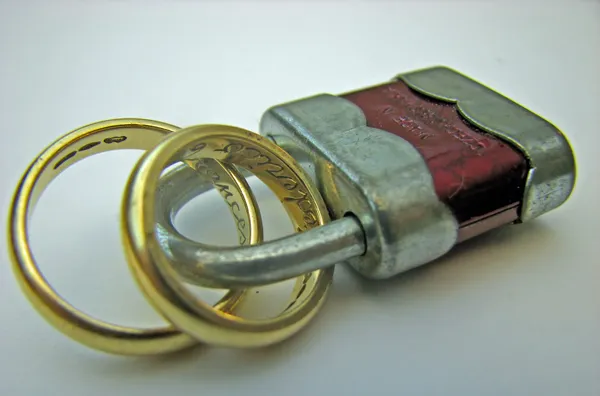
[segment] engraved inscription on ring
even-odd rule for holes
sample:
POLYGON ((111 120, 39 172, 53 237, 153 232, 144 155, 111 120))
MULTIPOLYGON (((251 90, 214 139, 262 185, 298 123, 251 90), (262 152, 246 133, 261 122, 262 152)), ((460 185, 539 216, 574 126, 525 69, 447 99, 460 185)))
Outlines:
POLYGON ((242 166, 246 167, 251 170, 257 167, 264 167, 269 169, 264 169, 266 173, 279 180, 280 185, 288 191, 293 191, 298 185, 297 180, 285 174, 284 168, 281 164, 274 163, 272 157, 265 153, 257 149, 251 147, 247 147, 238 143, 230 143, 222 149, 215 149, 216 152, 224 152, 230 154, 238 154, 242 156, 237 161, 241 167, 242 166))
POLYGON ((285 167, 276 159, 274 160, 272 155, 252 147, 248 147, 240 143, 230 143, 220 149, 214 149, 215 152, 224 152, 235 158, 234 162, 251 170, 261 168, 286 190, 296 194, 281 198, 283 203, 292 203, 304 214, 303 218, 304 224, 298 226, 296 230, 299 232, 313 227, 319 223, 314 209, 314 204, 309 197, 307 192, 299 188, 299 183, 296 178, 290 175, 289 169, 285 167))
POLYGON ((57 161, 53 168, 55 170, 57 169, 67 161, 72 158, 76 156, 78 152, 81 152, 89 150, 103 143, 108 144, 117 143, 121 143, 128 139, 126 136, 116 136, 114 137, 105 138, 103 141, 97 141, 86 144, 75 150, 70 152, 57 161))
MULTIPOLYGON (((241 210, 238 200, 240 199, 238 195, 233 193, 229 190, 231 186, 222 182, 221 181, 221 176, 204 161, 200 160, 196 165, 196 170, 210 177, 219 193, 222 196, 229 207, 232 214, 235 220, 239 236, 239 243, 242 245, 246 244, 247 240, 247 224, 246 219, 238 215, 241 211, 241 210)), ((195 152, 202 150, 205 146, 195 152)))

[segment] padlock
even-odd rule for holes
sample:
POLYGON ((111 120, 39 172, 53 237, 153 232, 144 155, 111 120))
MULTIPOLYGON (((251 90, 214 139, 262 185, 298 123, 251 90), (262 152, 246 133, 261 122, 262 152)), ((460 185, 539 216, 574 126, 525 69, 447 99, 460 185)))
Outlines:
MULTIPOLYGON (((203 262, 203 278, 188 277, 191 282, 212 287, 240 287, 280 281, 300 274, 346 261, 363 276, 373 279, 388 278, 439 258, 458 243, 504 225, 527 222, 561 205, 571 194, 575 181, 575 159, 568 141, 558 129, 546 120, 480 83, 446 67, 435 67, 401 74, 391 81, 340 95, 321 94, 272 107, 265 112, 260 122, 260 131, 292 155, 312 176, 328 207, 333 222, 324 226, 257 246, 240 247, 230 251, 200 252, 190 245, 169 243, 169 232, 163 232, 163 247, 171 252, 173 261, 180 267, 191 266, 197 260, 203 262)), ((175 189, 159 199, 165 214, 158 223, 168 224, 171 215, 188 199, 209 187, 200 183, 187 189, 183 199, 175 189)), ((180 186, 190 170, 178 169, 163 180, 180 186)))

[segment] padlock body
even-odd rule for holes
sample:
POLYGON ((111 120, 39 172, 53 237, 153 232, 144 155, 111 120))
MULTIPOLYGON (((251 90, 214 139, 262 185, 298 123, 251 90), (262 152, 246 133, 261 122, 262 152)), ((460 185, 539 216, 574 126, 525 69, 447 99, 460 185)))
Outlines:
POLYGON ((547 121, 487 87, 453 70, 442 66, 402 74, 392 81, 340 95, 323 94, 276 106, 268 110, 262 118, 260 131, 292 154, 312 174, 334 218, 350 215, 356 216, 364 228, 367 250, 363 256, 350 260, 350 264, 364 276, 377 279, 386 278, 436 259, 448 251, 457 243, 502 225, 528 221, 561 205, 571 193, 575 179, 575 163, 570 145, 560 131, 547 121))

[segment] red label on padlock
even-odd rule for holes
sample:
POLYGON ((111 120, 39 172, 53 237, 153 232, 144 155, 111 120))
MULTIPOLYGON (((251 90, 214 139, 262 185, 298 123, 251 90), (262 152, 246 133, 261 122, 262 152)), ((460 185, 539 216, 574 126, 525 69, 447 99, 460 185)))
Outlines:
POLYGON ((360 107, 364 113, 369 126, 390 132, 410 142, 423 156, 431 172, 436 192, 441 200, 450 207, 460 225, 458 241, 462 241, 504 224, 511 223, 518 219, 518 209, 523 193, 523 188, 528 168, 526 159, 516 150, 500 140, 464 121, 453 104, 433 100, 413 91, 402 81, 380 85, 346 94, 342 96, 360 107))

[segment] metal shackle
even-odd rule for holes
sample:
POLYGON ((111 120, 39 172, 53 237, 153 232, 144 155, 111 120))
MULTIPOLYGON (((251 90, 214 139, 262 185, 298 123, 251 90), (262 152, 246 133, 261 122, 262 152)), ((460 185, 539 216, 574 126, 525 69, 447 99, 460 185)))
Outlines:
MULTIPOLYGON (((157 194, 156 233, 161 246, 171 261, 172 265, 185 280, 196 285, 215 288, 243 288, 274 283, 292 278, 308 272, 332 266, 353 257, 363 255, 366 249, 363 230, 359 222, 353 216, 339 219, 320 227, 256 245, 229 247, 214 247, 191 241, 180 234, 175 228, 173 222, 176 215, 183 206, 195 197, 212 189, 213 185, 210 181, 186 165, 175 166, 162 176, 157 194), (203 277, 198 276, 194 269, 201 261, 203 269, 203 277)), ((248 171, 242 171, 243 176, 252 176, 248 171)))

